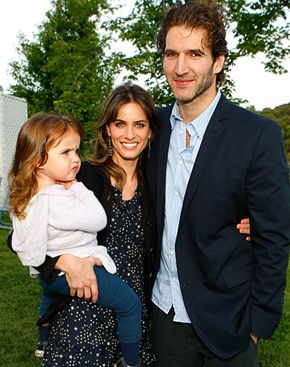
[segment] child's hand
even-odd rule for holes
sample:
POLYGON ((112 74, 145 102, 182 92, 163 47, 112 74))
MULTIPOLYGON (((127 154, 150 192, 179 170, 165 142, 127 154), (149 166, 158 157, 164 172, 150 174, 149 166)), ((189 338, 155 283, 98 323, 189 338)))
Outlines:
POLYGON ((75 179, 72 181, 58 181, 57 183, 64 186, 65 189, 67 190, 71 188, 73 184, 74 184, 78 181, 75 179))

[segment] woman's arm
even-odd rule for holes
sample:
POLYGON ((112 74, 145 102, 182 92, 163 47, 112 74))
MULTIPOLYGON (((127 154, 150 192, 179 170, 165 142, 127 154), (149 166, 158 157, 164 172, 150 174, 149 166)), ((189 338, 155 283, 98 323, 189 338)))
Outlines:
MULTIPOLYGON (((43 264, 34 268, 38 271, 49 281, 53 281, 62 270, 64 272, 73 297, 76 293, 81 298, 90 299, 94 302, 97 302, 98 292, 97 283, 94 271, 93 270, 94 265, 101 265, 101 261, 97 258, 92 257, 80 258, 67 254, 52 258, 47 255, 43 264)), ((7 238, 7 246, 13 251, 11 244, 12 240, 12 231, 7 238)))
MULTIPOLYGON (((48 281, 52 281, 57 277, 60 272, 60 270, 55 269, 55 265, 59 258, 60 257, 51 258, 53 257, 47 256, 46 255, 44 263, 37 267, 34 268, 45 277, 48 281)), ((12 237, 13 231, 11 231, 11 232, 8 236, 7 240, 7 244, 11 251, 12 251, 16 254, 12 247, 12 237)))
POLYGON ((251 240, 250 233, 250 222, 249 218, 245 218, 240 221, 241 222, 237 224, 237 228, 241 234, 246 234, 246 240, 249 241, 251 240))

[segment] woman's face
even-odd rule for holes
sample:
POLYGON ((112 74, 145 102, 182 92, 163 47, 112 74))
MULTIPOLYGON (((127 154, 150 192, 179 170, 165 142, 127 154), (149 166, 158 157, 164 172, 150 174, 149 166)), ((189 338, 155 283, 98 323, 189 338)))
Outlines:
POLYGON ((111 137, 113 150, 113 160, 121 166, 123 164, 127 164, 131 161, 137 163, 140 155, 146 147, 151 136, 151 132, 149 126, 149 122, 143 109, 137 102, 129 102, 120 107, 116 120, 110 123, 106 130, 111 137))

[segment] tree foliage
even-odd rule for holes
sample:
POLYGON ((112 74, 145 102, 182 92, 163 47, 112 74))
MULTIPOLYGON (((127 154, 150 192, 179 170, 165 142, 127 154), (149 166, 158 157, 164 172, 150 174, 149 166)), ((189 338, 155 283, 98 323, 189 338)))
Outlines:
MULTIPOLYGON (((156 52, 155 44, 156 34, 162 17, 171 6, 183 1, 173 0, 135 0, 133 10, 127 17, 115 17, 115 11, 121 4, 113 0, 51 0, 51 11, 47 13, 44 21, 39 27, 33 41, 27 40, 24 36, 20 36, 18 50, 20 61, 13 62, 11 66, 13 76, 17 83, 10 88, 15 95, 28 99, 29 114, 40 111, 68 113, 77 116, 86 128, 86 144, 92 140, 93 126, 98 117, 101 102, 111 89, 118 74, 122 71, 126 70, 126 77, 140 83, 144 83, 153 96, 158 106, 171 102, 173 98, 163 75, 161 55, 156 52), (133 54, 128 56, 127 48, 124 52, 113 52, 112 43, 126 41, 132 45, 133 54)), ((286 19, 289 14, 289 2, 280 0, 218 0, 224 4, 231 29, 236 40, 236 46, 230 51, 229 66, 230 68, 240 56, 255 56, 263 52, 266 70, 278 73, 283 73, 283 61, 289 54, 289 41, 286 41, 289 33, 289 24, 286 19)), ((230 99, 235 86, 229 77, 223 89, 230 99)), ((290 131, 285 129, 285 138, 290 131)), ((191 1, 207 1, 205 0, 187 0, 191 1)))
POLYGON ((286 153, 289 164, 290 164, 290 103, 286 104, 284 104, 276 107, 275 109, 266 108, 259 112, 262 115, 278 122, 281 127, 285 145, 286 153))
POLYGON ((86 131, 86 142, 91 141, 93 132, 92 128, 99 114, 100 102, 110 91, 114 80, 113 75, 114 65, 111 60, 106 54, 105 49, 109 42, 110 33, 102 32, 99 20, 104 13, 112 11, 106 0, 51 0, 52 10, 46 14, 46 20, 38 27, 38 33, 34 35, 35 39, 31 42, 21 35, 18 50, 21 59, 12 63, 12 75, 17 83, 10 88, 15 95, 26 98, 29 106, 29 114, 41 111, 71 114, 78 117, 85 127, 86 131))
MULTIPOLYGON (((286 19, 289 9, 289 2, 280 0, 258 0, 254 1, 240 0, 224 0, 219 2, 224 4, 226 11, 229 26, 236 40, 236 46, 230 52, 228 63, 228 68, 232 67, 237 59, 242 56, 255 56, 259 53, 263 53, 265 57, 264 64, 266 70, 276 73, 282 73, 287 71, 283 68, 283 61, 289 54, 289 44, 287 40, 289 33, 289 24, 286 19)), ((111 25, 115 30, 119 30, 121 39, 130 40, 135 47, 136 51, 135 55, 128 57, 124 54, 119 56, 122 63, 131 73, 131 79, 137 79, 144 75, 148 88, 153 94, 157 103, 162 105, 172 98, 163 76, 161 66, 161 56, 155 53, 155 37, 163 14, 173 5, 183 1, 173 0, 136 0, 133 12, 124 18, 119 18, 111 25)), ((231 79, 227 78, 224 91, 230 98, 235 86, 231 79)))

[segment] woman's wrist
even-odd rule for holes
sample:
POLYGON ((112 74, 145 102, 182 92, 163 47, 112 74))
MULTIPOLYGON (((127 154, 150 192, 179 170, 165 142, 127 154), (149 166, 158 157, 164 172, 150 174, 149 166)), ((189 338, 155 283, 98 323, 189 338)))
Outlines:
POLYGON ((58 270, 65 272, 66 272, 70 269, 70 265, 72 260, 73 255, 68 254, 64 254, 60 256, 59 257, 56 263, 55 264, 55 269, 58 270))

